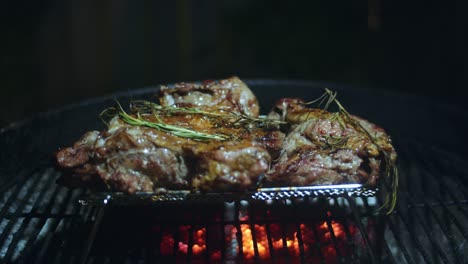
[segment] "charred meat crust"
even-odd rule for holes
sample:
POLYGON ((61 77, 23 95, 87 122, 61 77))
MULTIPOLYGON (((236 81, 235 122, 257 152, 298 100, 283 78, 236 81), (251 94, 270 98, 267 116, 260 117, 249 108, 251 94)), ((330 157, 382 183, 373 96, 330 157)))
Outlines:
MULTIPOLYGON (((210 117, 194 114, 172 113, 157 117, 165 123, 188 128, 205 133, 230 135, 231 140, 202 142, 188 138, 180 137, 159 130, 141 126, 131 126, 117 117, 110 120, 108 129, 101 132, 94 131, 86 134, 71 147, 60 150, 56 155, 58 164, 65 172, 60 182, 70 186, 76 186, 80 181, 87 186, 100 182, 108 189, 130 193, 139 192, 150 192, 164 188, 170 189, 217 190, 239 191, 256 188, 259 176, 266 173, 270 166, 271 160, 270 153, 276 156, 280 148, 282 133, 268 129, 261 129, 254 126, 244 127, 227 126, 210 117)), ((258 101, 248 87, 236 77, 218 82, 205 82, 201 84, 180 83, 171 88, 162 86, 159 96, 160 104, 164 106, 192 107, 208 112, 225 112, 258 117, 258 101)))
POLYGON ((259 105, 257 99, 250 89, 237 77, 232 77, 228 79, 217 81, 206 81, 200 84, 190 83, 181 83, 177 84, 172 87, 162 86, 158 96, 161 105, 166 106, 189 107, 202 108, 208 111, 217 111, 222 110, 228 112, 236 112, 244 115, 257 117, 259 114, 259 105))
MULTIPOLYGON (((124 123, 117 118, 113 118, 107 131, 93 133, 93 141, 88 134, 71 147, 59 151, 57 155, 57 161, 60 167, 69 169, 72 174, 63 175, 71 179, 81 179, 85 184, 90 177, 95 181, 97 177, 110 189, 131 193, 136 192, 151 192, 160 188, 175 189, 216 190, 243 190, 255 188, 257 184, 257 177, 268 170, 271 160, 269 151, 273 152, 280 148, 270 141, 268 146, 263 147, 263 140, 267 135, 267 131, 256 129, 247 132, 242 128, 211 128, 216 131, 236 135, 235 139, 227 141, 220 141, 202 142, 176 136, 150 128, 133 126, 124 123)), ((174 116, 173 121, 177 122, 181 121, 181 116, 174 116)), ((191 118, 195 123, 198 118, 191 118)), ((172 119, 166 118, 167 123, 172 119)))
POLYGON ((383 151, 389 153, 392 160, 397 158, 390 139, 383 129, 364 119, 355 116, 351 116, 374 137, 375 141, 364 134, 355 127, 346 123, 335 114, 324 110, 307 108, 303 100, 292 98, 284 98, 279 101, 272 110, 269 116, 283 119, 292 125, 284 141, 282 149, 278 159, 274 163, 266 178, 267 184, 276 186, 287 185, 300 186, 322 184, 355 183, 365 183, 369 185, 375 185, 383 170, 382 162, 383 158, 383 151))
MULTIPOLYGON (((374 185, 382 173, 384 163, 382 152, 390 153, 391 160, 397 157, 390 139, 383 129, 359 117, 351 117, 375 137, 375 142, 352 126, 344 124, 334 114, 321 109, 308 108, 304 101, 298 98, 282 98, 273 108, 267 117, 288 122, 282 127, 258 127, 254 125, 236 127, 203 115, 182 113, 162 114, 156 118, 168 124, 189 128, 205 133, 229 135, 230 139, 223 141, 202 141, 181 137, 149 127, 129 125, 117 116, 111 119, 107 130, 88 132, 72 146, 59 150, 56 154, 57 165, 63 172, 58 183, 73 187, 84 186, 96 190, 109 190, 129 193, 142 192, 152 192, 163 189, 189 189, 198 191, 245 191, 257 188, 260 182, 267 186, 301 186, 358 182, 374 185)), ((215 113, 237 113, 244 116, 258 117, 259 112, 257 99, 247 86, 236 77, 219 81, 206 81, 200 84, 180 83, 170 87, 161 87, 158 97, 161 106, 171 106, 193 108, 215 113)))
POLYGON ((192 180, 192 187, 199 190, 213 190, 222 191, 237 190, 244 191, 255 188, 258 184, 259 177, 269 169, 271 161, 271 157, 266 149, 258 146, 251 146, 249 143, 244 145, 227 148, 223 147, 207 152, 197 153, 193 153, 194 159, 198 165, 192 180))

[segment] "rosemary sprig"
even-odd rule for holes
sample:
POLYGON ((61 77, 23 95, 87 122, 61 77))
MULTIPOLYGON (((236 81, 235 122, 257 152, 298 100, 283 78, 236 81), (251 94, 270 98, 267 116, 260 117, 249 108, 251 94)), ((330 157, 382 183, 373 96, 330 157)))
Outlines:
POLYGON ((210 112, 195 108, 184 107, 166 106, 162 106, 153 102, 142 100, 137 101, 133 101, 131 104, 131 108, 133 112, 140 113, 146 113, 155 112, 163 113, 167 115, 178 114, 192 114, 201 115, 212 118, 215 118, 223 122, 224 125, 234 127, 245 127, 248 125, 255 125, 258 127, 271 127, 286 124, 286 122, 278 120, 270 119, 262 117, 258 118, 238 113, 228 111, 222 108, 218 108, 216 112, 210 112))
POLYGON ((340 122, 340 125, 344 127, 348 124, 371 140, 372 143, 378 148, 379 152, 383 154, 385 163, 385 174, 384 183, 390 190, 390 192, 386 194, 385 200, 381 207, 377 210, 380 211, 386 209, 386 214, 390 214, 394 210, 397 201, 398 183, 398 171, 396 167, 395 160, 391 157, 389 152, 385 151, 378 143, 376 138, 373 136, 355 119, 352 116, 337 99, 337 93, 325 88, 325 93, 315 100, 307 103, 307 104, 311 104, 319 102, 319 106, 324 104, 324 110, 327 110, 330 106, 332 102, 336 104, 338 108, 338 114, 332 114, 331 118, 336 119, 340 122), (386 178, 390 179, 390 183, 389 185, 386 178))
POLYGON ((318 102, 318 107, 320 107, 324 104, 323 109, 326 110, 328 109, 332 102, 336 101, 337 92, 333 92, 327 88, 325 88, 325 91, 327 92, 324 93, 318 98, 312 101, 304 103, 305 105, 309 105, 314 104, 318 102))
POLYGON ((127 113, 122 107, 119 102, 116 102, 116 106, 112 108, 104 110, 101 116, 110 115, 118 115, 121 120, 130 125, 135 126, 143 126, 152 128, 175 135, 180 137, 203 141, 210 140, 217 140, 222 141, 230 139, 231 137, 227 135, 221 134, 211 134, 205 133, 182 127, 168 124, 163 122, 161 119, 156 116, 157 122, 148 121, 143 118, 141 113, 138 112, 133 116, 127 113))
POLYGON ((327 135, 325 144, 330 148, 333 150, 343 148, 346 144, 348 141, 349 137, 345 136, 346 137, 334 136, 328 136, 327 135))

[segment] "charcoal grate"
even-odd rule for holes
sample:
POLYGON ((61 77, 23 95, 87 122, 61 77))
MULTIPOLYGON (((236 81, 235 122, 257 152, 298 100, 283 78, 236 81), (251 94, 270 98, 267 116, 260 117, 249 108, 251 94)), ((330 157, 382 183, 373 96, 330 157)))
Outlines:
MULTIPOLYGON (((412 141, 404 141, 405 148, 399 147, 401 154, 399 169, 401 177, 398 203, 395 211, 389 216, 373 214, 380 202, 370 197, 335 197, 331 198, 309 197, 303 201, 299 199, 262 201, 258 200, 240 200, 212 205, 214 213, 208 210, 200 216, 201 208, 196 206, 174 209, 174 204, 150 208, 152 212, 140 217, 149 216, 152 222, 141 223, 142 226, 158 227, 174 240, 170 255, 160 248, 164 238, 148 229, 150 236, 132 246, 126 239, 132 239, 132 235, 126 234, 116 240, 128 247, 117 256, 108 255, 111 249, 103 249, 110 238, 107 230, 100 231, 116 214, 133 209, 98 207, 80 204, 78 200, 85 194, 85 190, 69 190, 53 183, 59 174, 53 169, 36 170, 22 181, 8 189, 1 197, 1 212, 0 257, 6 262, 23 263, 32 260, 47 263, 52 259, 57 263, 67 260, 71 263, 101 263, 123 257, 130 262, 161 259, 183 263, 192 259, 196 263, 206 263, 219 253, 217 260, 253 263, 260 263, 279 258, 292 263, 308 263, 312 261, 372 262, 417 263, 421 262, 466 263, 468 246, 468 205, 463 170, 464 163, 453 159, 449 154, 431 149, 437 156, 437 160, 431 160, 432 154, 422 145, 412 141), (208 233, 217 233, 218 239, 231 235, 233 241, 215 245, 206 244, 203 254, 199 255, 196 232, 203 229, 208 233), (253 241, 251 249, 238 247, 244 243, 246 234, 253 241), (336 234, 333 223, 340 223, 342 233, 336 234), (446 174, 451 165, 457 167, 453 174, 446 174), (330 234, 330 241, 323 241, 322 233, 330 234), (279 216, 269 215, 279 210, 285 211, 279 216), (187 251, 182 252, 178 245, 187 246, 187 251), (304 212, 312 208, 317 211, 312 214, 304 212), (266 257, 262 253, 265 247, 269 248, 266 257), (247 227, 254 231, 250 233, 244 232, 247 227), (187 226, 187 230, 180 230, 180 226, 187 226), (291 243, 297 243, 296 249, 292 248, 291 243), (261 235, 267 236, 263 243, 261 235), (311 226, 315 226, 315 230, 309 230, 311 226), (430 180, 433 184, 423 183, 430 180), (329 257, 334 252, 334 259, 329 257)), ((125 218, 109 226, 136 224, 125 218)))

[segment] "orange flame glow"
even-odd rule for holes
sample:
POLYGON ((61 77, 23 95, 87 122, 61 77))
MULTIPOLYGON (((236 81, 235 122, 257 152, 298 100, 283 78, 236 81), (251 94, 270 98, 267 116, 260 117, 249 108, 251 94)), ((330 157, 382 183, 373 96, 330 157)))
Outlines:
MULTIPOLYGON (((344 242, 346 235, 343 225, 334 221, 325 221, 317 224, 305 224, 303 223, 299 225, 300 234, 293 232, 286 235, 282 233, 279 225, 275 224, 262 225, 258 224, 251 225, 247 224, 240 224, 240 231, 242 235, 242 245, 233 244, 238 255, 240 251, 241 246, 244 260, 248 263, 257 259, 264 261, 271 260, 271 255, 273 250, 275 256, 287 254, 294 259, 295 256, 299 260, 300 253, 309 252, 307 255, 316 255, 320 254, 327 259, 336 258, 336 241, 340 241, 344 242), (320 243, 321 253, 317 252, 317 243, 320 243), (299 238, 302 239, 302 248, 300 247, 299 238)), ((160 250, 162 255, 169 256, 175 254, 188 255, 189 246, 191 243, 191 254, 195 257, 200 257, 208 255, 212 261, 220 261, 222 257, 222 253, 220 249, 212 249, 207 252, 207 229, 204 227, 198 229, 192 230, 190 226, 181 226, 177 247, 175 247, 176 239, 169 233, 163 233, 160 250), (189 233, 192 232, 192 242, 189 242, 189 233), (174 252, 174 247, 178 251, 174 252)), ((235 241, 237 241, 238 229, 234 226, 230 226, 230 234, 227 232, 226 243, 228 247, 235 241)))

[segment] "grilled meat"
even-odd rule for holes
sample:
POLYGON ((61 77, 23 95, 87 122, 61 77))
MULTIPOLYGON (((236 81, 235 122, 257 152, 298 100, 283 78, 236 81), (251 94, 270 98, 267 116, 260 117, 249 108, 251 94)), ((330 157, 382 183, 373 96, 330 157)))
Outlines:
POLYGON ((283 148, 278 159, 274 164, 266 177, 268 184, 301 186, 323 184, 354 183, 358 182, 374 185, 383 171, 382 162, 388 157, 387 162, 394 162, 396 155, 390 139, 383 129, 359 117, 347 115, 339 112, 333 113, 320 109, 308 108, 302 99, 285 98, 278 101, 269 116, 286 121, 291 125, 290 130, 283 143, 283 148))
POLYGON ((249 116, 257 117, 259 114, 259 105, 257 99, 250 89, 237 77, 232 77, 228 79, 217 81, 206 81, 201 84, 191 83, 182 83, 176 84, 172 87, 162 86, 160 90, 159 97, 160 104, 163 106, 189 107, 198 108, 202 108, 206 111, 219 112, 219 111, 228 112, 234 112, 249 116))
POLYGON ((388 135, 379 127, 365 120, 342 111, 333 113, 322 109, 309 108, 302 99, 284 98, 277 103, 266 119, 260 118, 257 99, 247 86, 237 77, 216 82, 208 81, 201 84, 182 83, 169 87, 162 86, 158 95, 159 104, 147 102, 134 102, 131 113, 127 113, 121 108, 116 108, 118 114, 111 119, 107 131, 89 131, 71 147, 60 150, 56 156, 58 165, 64 172, 60 182, 69 186, 87 186, 94 189, 120 191, 128 193, 184 189, 207 191, 243 191, 256 188, 261 182, 271 186, 295 186, 318 185, 358 182, 374 185, 383 172, 385 166, 395 161, 396 155, 388 135))
POLYGON ((193 173, 192 186, 194 189, 223 191, 230 190, 243 190, 254 189, 259 184, 259 178, 265 174, 270 167, 271 158, 267 150, 261 146, 257 146, 248 141, 243 141, 236 145, 226 146, 221 146, 214 149, 200 151, 196 148, 193 156, 197 170, 193 173))
MULTIPOLYGON (((58 165, 67 171, 62 180, 63 184, 74 185, 78 183, 89 186, 106 186, 109 190, 123 191, 128 193, 156 191, 162 189, 225 190, 244 190, 256 188, 259 177, 269 169, 271 161, 270 153, 277 155, 282 134, 278 131, 272 131, 267 128, 260 128, 254 123, 239 123, 239 117, 254 118, 258 115, 258 104, 256 99, 247 87, 237 77, 215 83, 210 82, 203 85, 187 84, 179 84, 172 88, 163 88, 160 95, 161 106, 195 107, 203 113, 182 112, 161 112, 156 116, 151 113, 139 116, 149 122, 157 122, 211 135, 224 135, 227 140, 210 140, 204 141, 188 137, 183 137, 145 126, 132 126, 116 116, 110 121, 108 129, 102 132, 94 131, 88 133, 72 147, 60 150, 57 155, 58 165), (235 114, 210 115, 205 113, 226 113, 235 114), (200 95, 206 92, 207 97, 200 95), (195 97, 201 98, 198 102, 195 97), (215 108, 218 103, 221 107, 215 108)), ((133 118, 138 118, 134 113, 133 118)))

